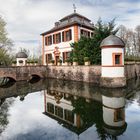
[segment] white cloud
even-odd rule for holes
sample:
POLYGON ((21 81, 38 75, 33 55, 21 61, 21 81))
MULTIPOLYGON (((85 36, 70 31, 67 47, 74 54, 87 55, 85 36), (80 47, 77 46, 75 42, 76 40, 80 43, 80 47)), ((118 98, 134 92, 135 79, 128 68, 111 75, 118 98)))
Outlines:
POLYGON ((77 8, 77 12, 89 18, 90 18, 95 24, 99 17, 100 17, 105 21, 112 20, 115 16, 116 20, 116 24, 123 24, 130 28, 136 28, 134 27, 140 23, 139 13, 140 15, 140 3, 139 1, 125 0, 120 1, 116 0, 107 0, 109 1, 104 0, 98 1, 100 0, 70 0, 72 1, 64 0, 21 0, 23 1, 17 0, 5 0, 3 3, 3 0, 0 0, 0 13, 7 23, 7 29, 10 37, 15 43, 15 47, 17 52, 18 51, 20 47, 28 48, 29 46, 29 49, 34 47, 39 46, 39 42, 41 41, 40 37, 40 33, 41 33, 48 30, 52 27, 53 27, 54 23, 63 17, 73 12, 73 4, 74 2, 77 8))

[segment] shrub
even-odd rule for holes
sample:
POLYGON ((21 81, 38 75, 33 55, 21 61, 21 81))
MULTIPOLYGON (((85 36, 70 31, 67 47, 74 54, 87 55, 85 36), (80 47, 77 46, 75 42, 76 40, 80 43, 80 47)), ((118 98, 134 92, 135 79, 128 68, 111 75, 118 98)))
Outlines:
POLYGON ((69 62, 67 63, 71 62, 70 59, 66 59, 65 62, 69 62))
POLYGON ((89 57, 84 57, 84 62, 86 62, 90 61, 89 57))
POLYGON ((16 64, 18 62, 15 60, 11 62, 14 64, 16 64))
POLYGON ((29 64, 30 62, 30 60, 25 61, 29 64))
POLYGON ((35 62, 33 60, 29 60, 31 61, 29 62, 33 64, 35 62))
POLYGON ((38 63, 37 59, 36 61, 35 59, 34 63, 38 63))
POLYGON ((62 63, 62 60, 60 59, 57 61, 60 63, 62 63))
POLYGON ((55 61, 53 60, 49 61, 54 64, 55 61))
POLYGON ((73 62, 78 62, 78 59, 77 58, 73 58, 73 62))

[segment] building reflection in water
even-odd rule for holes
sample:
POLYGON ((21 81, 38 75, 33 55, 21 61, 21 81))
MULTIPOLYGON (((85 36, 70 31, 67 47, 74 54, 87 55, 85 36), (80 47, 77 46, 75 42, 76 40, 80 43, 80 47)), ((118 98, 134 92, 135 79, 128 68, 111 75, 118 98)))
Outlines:
MULTIPOLYGON (((56 120, 64 126, 73 131, 79 128, 83 125, 83 121, 79 113, 74 112, 74 106, 72 104, 72 100, 77 100, 77 97, 75 96, 70 95, 66 93, 66 94, 62 92, 58 92, 53 90, 52 91, 48 90, 49 91, 45 90, 44 97, 44 108, 45 106, 44 114, 45 114, 56 120)), ((79 133, 78 130, 77 133, 79 133)))
POLYGON ((90 127, 94 125, 96 128, 97 134, 98 132, 99 139, 117 139, 117 137, 121 135, 125 132, 127 125, 125 121, 125 94, 123 90, 109 90, 104 89, 96 90, 96 94, 96 98, 90 97, 91 94, 88 94, 88 97, 80 96, 68 92, 69 93, 63 93, 61 89, 57 87, 53 88, 51 86, 51 88, 44 91, 44 114, 57 121, 62 125, 71 131, 72 131, 79 135, 85 131, 90 127), (101 99, 102 100, 97 100, 95 99, 99 99, 100 97, 101 99), (99 94, 99 98, 97 97, 99 94))
POLYGON ((69 130, 77 134, 78 136, 84 132, 91 127, 94 126, 97 132, 98 137, 103 140, 110 139, 116 139, 120 136, 126 131, 127 125, 125 121, 125 106, 128 106, 125 102, 126 99, 131 100, 135 99, 139 102, 138 97, 134 97, 138 87, 139 92, 140 83, 138 79, 131 81, 129 86, 125 89, 106 89, 98 87, 95 87, 92 85, 84 83, 57 80, 53 79, 47 79, 46 81, 42 80, 36 83, 18 82, 11 86, 7 88, 3 87, 0 88, 0 101, 1 113, 0 117, 5 119, 5 123, 0 127, 0 134, 5 129, 8 123, 8 117, 8 109, 11 104, 7 98, 16 97, 20 97, 19 99, 23 101, 29 93, 33 93, 37 91, 44 91, 44 114, 55 120, 60 124, 69 130))

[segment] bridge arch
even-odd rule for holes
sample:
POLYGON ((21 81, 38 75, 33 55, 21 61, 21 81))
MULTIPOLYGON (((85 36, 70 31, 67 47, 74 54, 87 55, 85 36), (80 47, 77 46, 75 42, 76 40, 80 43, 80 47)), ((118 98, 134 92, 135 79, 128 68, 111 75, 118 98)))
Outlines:
POLYGON ((35 83, 39 81, 42 77, 40 75, 36 74, 31 74, 29 82, 31 83, 35 83))
POLYGON ((13 85, 16 81, 13 77, 7 77, 9 76, 5 77, 1 77, 0 80, 0 86, 8 86, 9 84, 9 86, 13 85))

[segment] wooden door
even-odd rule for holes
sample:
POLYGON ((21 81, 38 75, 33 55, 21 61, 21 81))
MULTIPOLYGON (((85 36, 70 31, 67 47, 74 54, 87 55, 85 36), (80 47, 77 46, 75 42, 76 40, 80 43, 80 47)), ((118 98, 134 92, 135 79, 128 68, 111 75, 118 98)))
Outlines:
POLYGON ((58 64, 59 56, 55 56, 55 65, 57 65, 58 64))

